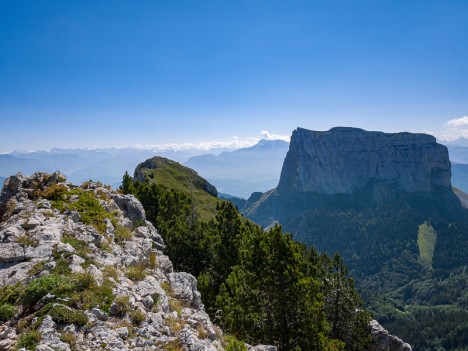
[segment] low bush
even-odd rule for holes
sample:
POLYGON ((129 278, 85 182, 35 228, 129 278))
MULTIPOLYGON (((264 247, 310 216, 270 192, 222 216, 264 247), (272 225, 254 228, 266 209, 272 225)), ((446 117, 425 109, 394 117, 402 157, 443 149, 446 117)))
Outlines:
POLYGON ((5 285, 1 287, 0 288, 0 304, 11 304, 13 305, 19 302, 24 293, 24 287, 21 283, 17 283, 13 285, 5 285))
POLYGON ((117 296, 114 301, 114 302, 116 306, 116 312, 115 314, 120 317, 122 317, 130 311, 130 307, 129 303, 130 299, 129 296, 125 295, 120 295, 122 296, 117 296))
POLYGON ((63 276, 54 273, 39 277, 31 281, 26 288, 23 296, 24 302, 28 307, 32 307, 43 297, 49 293, 53 294, 57 294, 63 292, 70 291, 72 288, 70 280, 63 276))
POLYGON ((115 242, 120 244, 121 243, 132 239, 132 233, 128 228, 121 226, 116 226, 114 233, 114 238, 115 242))
POLYGON ((247 351, 247 348, 244 342, 237 339, 233 336, 227 336, 226 335, 225 340, 227 344, 225 350, 228 351, 247 351))
POLYGON ((130 313, 130 318, 133 324, 138 326, 146 320, 146 318, 145 314, 141 311, 137 309, 138 310, 135 310, 130 313))
POLYGON ((16 308, 14 305, 8 304, 1 304, 0 307, 0 322, 3 322, 8 320, 16 314, 16 308))
POLYGON ((65 186, 60 184, 54 184, 41 191, 36 195, 38 195, 49 200, 53 200, 55 201, 60 200, 64 200, 69 189, 65 186))

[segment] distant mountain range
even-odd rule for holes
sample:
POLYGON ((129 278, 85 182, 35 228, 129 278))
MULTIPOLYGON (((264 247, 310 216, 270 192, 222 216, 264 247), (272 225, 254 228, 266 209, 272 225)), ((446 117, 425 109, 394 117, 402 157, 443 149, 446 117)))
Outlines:
MULTIPOLYGON (((132 148, 83 149, 53 149, 49 151, 43 151, 25 152, 17 151, 7 154, 0 154, 0 176, 5 178, 18 172, 28 175, 40 171, 51 172, 59 170, 66 175, 69 180, 74 183, 80 183, 90 179, 111 185, 115 188, 119 185, 125 172, 133 173, 133 171, 138 164, 149 158, 156 156, 163 156, 179 162, 186 162, 190 157, 203 154, 206 151, 198 149, 179 150, 168 150, 164 151, 132 148)), ((222 152, 228 149, 216 149, 211 152, 222 152)))
POLYGON ((283 162, 289 147, 289 143, 281 140, 262 140, 257 144, 249 148, 245 148, 230 152, 224 152, 218 155, 209 154, 190 158, 184 165, 193 169, 217 187, 218 191, 232 195, 248 198, 254 191, 266 191, 275 187, 278 183, 280 173, 283 162))
MULTIPOLYGON (((114 187, 118 187, 122 179, 122 175, 127 171, 131 174, 137 165, 147 159, 156 156, 162 156, 179 162, 195 170, 214 185, 222 193, 247 199, 254 192, 264 192, 277 186, 280 178, 281 168, 289 146, 287 142, 280 140, 261 140, 255 146, 234 150, 220 149, 210 150, 211 154, 204 154, 203 150, 164 151, 130 148, 82 149, 53 149, 49 151, 21 152, 17 151, 7 154, 0 154, 0 177, 4 178, 18 172, 29 174, 39 171, 51 172, 59 170, 68 176, 69 180, 75 183, 80 183, 90 179, 108 184, 114 187)), ((468 192, 468 146, 464 146, 466 139, 446 143, 452 163, 452 184, 464 192, 468 192)))

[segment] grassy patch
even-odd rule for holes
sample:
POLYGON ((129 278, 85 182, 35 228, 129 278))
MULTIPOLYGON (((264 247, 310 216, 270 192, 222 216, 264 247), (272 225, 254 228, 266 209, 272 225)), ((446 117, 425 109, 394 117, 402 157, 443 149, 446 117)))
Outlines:
POLYGON ((55 274, 49 274, 35 279, 30 282, 26 288, 23 298, 24 302, 27 307, 32 307, 43 297, 49 293, 56 294, 65 292, 72 291, 73 287, 72 283, 70 279, 61 275, 55 274))
POLYGON ((102 270, 104 276, 107 277, 112 278, 116 281, 118 281, 118 272, 116 268, 112 266, 105 266, 102 270))
POLYGON ((206 330, 205 330, 201 324, 198 324, 197 328, 198 336, 199 339, 206 339, 208 336, 208 334, 206 330))
POLYGON ((18 350, 22 348, 26 348, 28 350, 34 350, 41 339, 41 333, 36 330, 31 330, 24 333, 22 334, 19 339, 17 343, 16 348, 18 350))
POLYGON ((69 344, 72 351, 76 351, 77 349, 76 341, 76 337, 74 333, 68 332, 67 332, 60 335, 60 340, 65 343, 69 344))
POLYGON ((36 196, 42 197, 46 199, 55 201, 64 200, 66 197, 67 192, 68 194, 68 188, 65 186, 61 184, 54 184, 41 191, 36 191, 36 196))
POLYGON ((163 345, 162 344, 162 349, 168 351, 184 351, 184 348, 180 340, 178 339, 171 341, 163 345))
POLYGON ((15 304, 19 302, 24 293, 24 287, 21 283, 17 283, 13 285, 7 285, 0 287, 0 304, 15 304))
POLYGON ((173 311, 177 312, 180 317, 182 310, 182 305, 180 301, 174 298, 169 298, 168 301, 169 307, 171 311, 173 311))
POLYGON ((84 258, 88 256, 89 253, 91 253, 91 249, 89 248, 89 244, 86 242, 78 239, 71 234, 67 233, 65 233, 62 238, 62 242, 65 243, 69 244, 76 250, 76 254, 79 256, 84 258))
POLYGON ((164 320, 166 326, 169 327, 172 332, 175 333, 183 329, 184 325, 185 324, 183 320, 170 316, 164 320))
POLYGON ((46 261, 40 261, 36 263, 35 262, 34 266, 29 269, 28 274, 33 276, 38 274, 43 271, 45 264, 46 266, 46 261))
POLYGON ((25 234, 23 234, 16 239, 16 243, 17 243, 23 246, 30 246, 35 247, 38 245, 38 241, 34 239, 32 239, 29 235, 25 234))
POLYGON ((155 269, 157 266, 157 256, 156 252, 151 252, 150 255, 150 259, 149 268, 151 269, 155 269))
POLYGON ((432 262, 437 236, 436 232, 428 222, 419 225, 418 235, 418 239, 417 241, 419 249, 420 257, 420 262, 427 268, 432 268, 432 262))
POLYGON ((146 271, 145 273, 146 265, 142 264, 139 264, 135 266, 129 266, 126 271, 126 275, 130 280, 135 281, 139 281, 143 280, 146 276, 146 271))
POLYGON ((131 231, 129 229, 122 226, 116 226, 114 234, 114 238, 115 242, 119 244, 126 241, 131 240, 133 236, 132 235, 131 231))
POLYGON ((115 215, 106 211, 98 199, 92 191, 86 191, 80 188, 69 191, 64 195, 54 200, 52 206, 62 212, 67 209, 72 210, 76 210, 80 215, 81 221, 85 224, 94 226, 100 233, 105 234, 106 230, 106 225, 104 221, 106 218, 115 223, 115 215), (72 203, 67 200, 74 195, 78 195, 78 200, 72 203))
POLYGON ((163 186, 169 189, 173 189, 184 194, 190 198, 197 214, 201 220, 209 220, 214 218, 216 213, 216 205, 220 200, 216 197, 210 194, 203 189, 207 187, 207 182, 191 169, 181 165, 179 163, 160 157, 156 157, 146 161, 148 168, 143 167, 140 170, 145 178, 151 183, 155 183, 163 186))
POLYGON ((49 309, 48 308, 47 314, 50 315, 53 320, 58 324, 75 324, 80 326, 85 325, 88 321, 87 317, 83 311, 73 309, 64 305, 56 304, 49 309))

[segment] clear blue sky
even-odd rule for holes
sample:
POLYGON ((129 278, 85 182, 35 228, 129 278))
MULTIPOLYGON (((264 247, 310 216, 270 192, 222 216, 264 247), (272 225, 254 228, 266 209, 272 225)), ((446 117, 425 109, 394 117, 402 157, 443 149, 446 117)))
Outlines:
POLYGON ((258 137, 262 129, 277 134, 289 134, 297 127, 321 130, 340 125, 387 131, 431 131, 440 134, 447 121, 468 115, 468 0, 458 0, 284 1, 260 0, 238 1, 0 1, 0 151, 62 147, 100 146, 194 142, 220 139, 258 137))

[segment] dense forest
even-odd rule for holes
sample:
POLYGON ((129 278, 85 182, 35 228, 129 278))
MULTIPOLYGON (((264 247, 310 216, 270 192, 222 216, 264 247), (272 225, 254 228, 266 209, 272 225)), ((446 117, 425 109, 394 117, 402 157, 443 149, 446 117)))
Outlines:
POLYGON ((208 220, 200 219, 194 209, 197 199, 181 192, 155 183, 135 181, 126 173, 120 189, 125 193, 133 194, 141 201, 150 221, 154 223, 163 237, 167 247, 166 252, 178 270, 184 270, 198 277, 199 287, 206 309, 215 322, 222 326, 225 331, 249 343, 275 344, 281 350, 336 350, 363 351, 371 339, 367 326, 370 316, 365 310, 361 299, 354 288, 354 282, 347 274, 347 269, 339 255, 320 254, 314 247, 308 247, 295 241, 279 225, 267 231, 242 217, 232 203, 219 200, 214 219, 208 220))
POLYGON ((285 224, 286 229, 296 232, 295 239, 317 247, 320 251, 331 253, 338 250, 348 264, 351 276, 356 277, 356 287, 364 300, 367 308, 378 321, 393 334, 410 343, 416 351, 466 350, 468 343, 468 294, 467 283, 468 275, 466 255, 468 251, 468 226, 466 221, 448 223, 436 217, 426 218, 413 206, 404 201, 383 204, 359 211, 352 209, 316 209, 305 212, 290 222, 285 224), (427 230, 432 231, 434 241, 431 245, 427 230))

